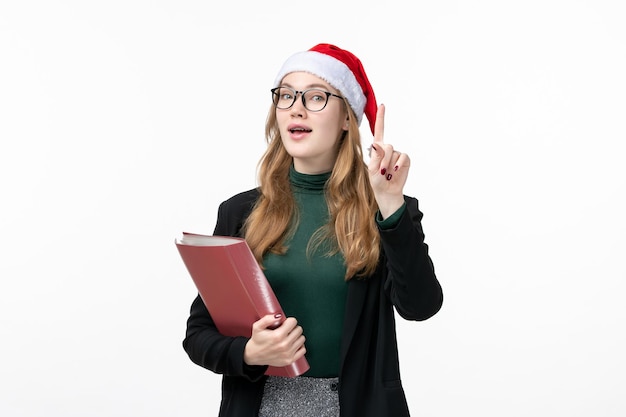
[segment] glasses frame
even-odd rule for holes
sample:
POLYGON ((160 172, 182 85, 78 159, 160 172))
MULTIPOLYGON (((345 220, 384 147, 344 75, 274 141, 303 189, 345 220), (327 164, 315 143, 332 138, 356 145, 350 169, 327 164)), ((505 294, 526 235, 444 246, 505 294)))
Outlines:
POLYGON ((272 97, 272 101, 277 109, 283 110, 287 110, 293 107, 296 102, 299 93, 304 107, 308 111, 314 112, 318 112, 324 110, 328 103, 330 96, 334 97, 339 98, 343 100, 345 97, 317 88, 313 88, 301 91, 296 90, 290 87, 280 86, 271 89, 272 97), (308 108, 306 102, 305 98, 305 94, 310 91, 318 91, 326 95, 326 100, 323 107, 318 110, 312 110, 308 108), (293 100, 291 104, 287 107, 279 107, 275 100, 274 102, 274 97, 278 96, 277 91, 277 90, 281 89, 285 89, 289 90, 293 92, 293 100))

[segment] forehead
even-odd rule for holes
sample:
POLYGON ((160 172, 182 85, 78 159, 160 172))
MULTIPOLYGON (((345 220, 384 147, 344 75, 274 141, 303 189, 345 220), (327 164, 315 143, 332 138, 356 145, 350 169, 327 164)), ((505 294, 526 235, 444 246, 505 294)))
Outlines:
POLYGON ((307 72, 300 71, 298 72, 292 72, 284 76, 280 85, 292 87, 297 90, 302 90, 310 88, 321 88, 336 94, 340 92, 331 86, 328 82, 317 76, 307 72))

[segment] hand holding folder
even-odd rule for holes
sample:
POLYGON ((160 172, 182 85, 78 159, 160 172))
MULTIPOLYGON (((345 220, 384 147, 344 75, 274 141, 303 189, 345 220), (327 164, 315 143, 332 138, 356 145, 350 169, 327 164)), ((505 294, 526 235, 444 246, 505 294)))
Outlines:
MULTIPOLYGON (((227 336, 241 336, 250 337, 252 333, 252 324, 266 315, 279 315, 277 321, 279 325, 285 320, 285 315, 270 285, 245 240, 240 238, 183 233, 183 238, 176 240, 176 246, 199 293, 220 333, 227 336)), ((268 366, 266 375, 293 377, 303 374, 310 368, 304 356, 290 365, 283 367, 268 366)))

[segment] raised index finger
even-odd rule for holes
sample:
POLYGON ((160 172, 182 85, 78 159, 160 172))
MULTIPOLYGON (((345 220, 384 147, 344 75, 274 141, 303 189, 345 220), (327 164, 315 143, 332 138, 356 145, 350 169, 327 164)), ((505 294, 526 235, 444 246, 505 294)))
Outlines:
POLYGON ((376 117, 374 129, 374 143, 383 144, 384 132, 384 119, 385 107, 383 103, 378 106, 376 117))

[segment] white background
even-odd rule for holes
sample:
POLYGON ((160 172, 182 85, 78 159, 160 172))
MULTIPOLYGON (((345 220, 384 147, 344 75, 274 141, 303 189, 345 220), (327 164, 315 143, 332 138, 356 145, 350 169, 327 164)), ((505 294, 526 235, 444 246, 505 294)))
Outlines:
POLYGON ((419 198, 427 240, 445 295, 444 308, 425 323, 398 323, 404 385, 414 416, 626 416, 625 212, 626 14, 623 1, 579 0, 366 2, 233 1, 122 1, 4 1, 0 7, 0 324, 0 416, 148 416, 217 415, 220 378, 191 363, 181 347, 187 315, 195 290, 173 243, 183 230, 212 233, 218 203, 237 192, 254 187, 256 163, 265 145, 263 133, 273 79, 286 56, 321 42, 334 43, 356 53, 362 59, 379 100, 387 105, 386 140, 411 155, 413 164, 406 193, 419 198))

